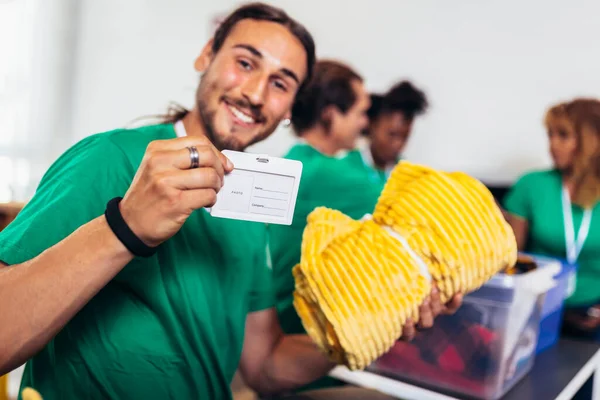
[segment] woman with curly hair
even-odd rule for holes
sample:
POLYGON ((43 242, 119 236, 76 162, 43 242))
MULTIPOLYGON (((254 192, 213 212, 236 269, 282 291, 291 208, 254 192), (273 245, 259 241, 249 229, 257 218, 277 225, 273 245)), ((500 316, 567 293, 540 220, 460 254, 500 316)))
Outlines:
POLYGON ((402 81, 393 86, 385 95, 371 94, 371 105, 368 112, 369 122, 368 128, 363 132, 367 139, 359 144, 363 161, 377 173, 380 180, 385 182, 394 166, 400 161, 402 153, 412 132, 413 122, 416 117, 425 113, 428 107, 428 102, 425 93, 408 81, 402 81))
POLYGON ((578 265, 575 291, 566 301, 565 324, 565 333, 581 337, 598 338, 600 325, 600 207, 597 203, 600 199, 600 100, 585 98, 579 98, 572 101, 556 105, 548 110, 545 121, 549 139, 550 151, 554 165, 552 169, 530 172, 521 177, 507 195, 504 202, 509 221, 514 230, 520 250, 565 259, 578 265))

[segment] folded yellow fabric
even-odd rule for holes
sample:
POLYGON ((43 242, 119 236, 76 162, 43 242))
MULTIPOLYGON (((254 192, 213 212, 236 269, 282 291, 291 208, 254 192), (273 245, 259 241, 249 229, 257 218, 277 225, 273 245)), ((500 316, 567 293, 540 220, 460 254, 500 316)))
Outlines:
POLYGON ((512 229, 505 220, 492 195, 481 182, 463 173, 449 173, 402 161, 393 171, 379 199, 371 219, 356 221, 335 210, 322 207, 316 209, 309 215, 302 242, 301 261, 293 270, 296 286, 294 304, 307 332, 330 359, 351 369, 362 369, 389 350, 402 333, 402 328, 408 318, 418 319, 418 309, 430 292, 433 282, 437 285, 444 303, 458 293, 467 293, 478 288, 498 272, 515 265, 517 257, 517 245, 512 229))

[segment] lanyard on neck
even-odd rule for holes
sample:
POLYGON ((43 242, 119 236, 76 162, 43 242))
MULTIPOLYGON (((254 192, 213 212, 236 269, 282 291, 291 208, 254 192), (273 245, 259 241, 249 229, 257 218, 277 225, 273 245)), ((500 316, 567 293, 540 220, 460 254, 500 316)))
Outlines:
POLYGON ((562 191, 562 199, 563 215, 565 231, 566 253, 568 262, 572 264, 575 263, 583 247, 585 241, 588 235, 591 222, 592 213, 592 209, 585 209, 582 221, 578 231, 577 237, 575 237, 570 196, 567 189, 564 185, 562 191))

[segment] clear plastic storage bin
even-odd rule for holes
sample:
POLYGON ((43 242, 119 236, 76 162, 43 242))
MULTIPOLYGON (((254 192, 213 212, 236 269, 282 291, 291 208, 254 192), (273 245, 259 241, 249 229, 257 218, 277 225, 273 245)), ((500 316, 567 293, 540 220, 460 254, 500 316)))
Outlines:
POLYGON ((420 332, 412 342, 398 342, 391 351, 372 364, 367 370, 389 377, 463 398, 467 396, 471 398, 497 400, 520 380, 531 368, 535 359, 542 308, 546 292, 555 286, 554 276, 560 271, 560 264, 554 264, 520 275, 511 276, 499 274, 477 291, 465 296, 462 307, 453 316, 438 316, 433 328, 420 332))

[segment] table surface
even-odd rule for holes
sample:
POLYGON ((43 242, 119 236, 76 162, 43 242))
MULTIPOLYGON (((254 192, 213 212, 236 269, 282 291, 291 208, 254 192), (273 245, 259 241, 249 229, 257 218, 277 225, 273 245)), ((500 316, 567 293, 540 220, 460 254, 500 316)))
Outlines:
MULTIPOLYGON (((556 345, 537 356, 532 370, 501 399, 506 400, 539 399, 549 400, 551 399, 564 400, 570 399, 595 371, 600 365, 600 344, 573 340, 561 339, 556 345)), ((401 398, 436 400, 441 399, 456 399, 454 397, 377 375, 372 373, 361 371, 351 372, 345 369, 339 369, 333 375, 350 383, 377 389, 401 398)))
POLYGON ((563 397, 570 399, 590 376, 589 370, 595 370, 600 362, 600 344, 562 339, 553 347, 543 352, 537 356, 532 370, 511 390, 504 396, 502 400, 545 399, 555 399, 563 397))

